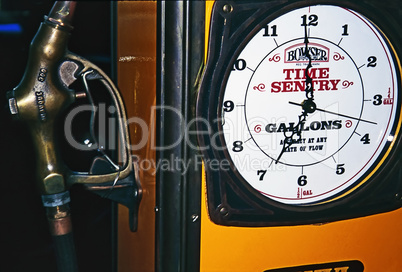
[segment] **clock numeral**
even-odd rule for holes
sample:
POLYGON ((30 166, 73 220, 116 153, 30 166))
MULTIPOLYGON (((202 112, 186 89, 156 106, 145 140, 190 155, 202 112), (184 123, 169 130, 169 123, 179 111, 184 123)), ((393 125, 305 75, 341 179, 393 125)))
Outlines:
POLYGON ((307 176, 305 175, 301 175, 298 179, 298 185, 301 186, 305 186, 307 183, 307 176))
POLYGON ((346 164, 339 164, 337 165, 336 174, 341 175, 345 172, 345 168, 343 166, 346 164))
POLYGON ((224 108, 223 106, 223 110, 226 112, 230 112, 233 111, 234 107, 234 102, 229 100, 227 102, 226 100, 223 104, 224 108))
POLYGON ((269 29, 269 25, 266 25, 264 28, 264 35, 262 36, 266 37, 270 36, 273 37, 278 36, 277 31, 277 25, 270 26, 272 27, 270 28, 269 29), (272 30, 272 32, 270 35, 270 29, 272 30))
POLYGON ((343 30, 342 36, 348 36, 349 35, 348 30, 348 24, 346 24, 342 26, 343 30))
POLYGON ((377 106, 382 104, 382 95, 378 94, 373 97, 373 100, 374 98, 373 104, 377 106))
POLYGON ((367 67, 376 67, 377 63, 376 64, 377 58, 374 56, 370 56, 367 60, 368 62, 367 67))
POLYGON ((241 152, 243 149, 243 142, 241 141, 235 141, 233 144, 233 148, 231 149, 235 152, 241 152))
POLYGON ((242 70, 246 69, 247 65, 246 61, 243 59, 238 59, 234 64, 232 70, 235 71, 235 70, 242 71, 242 70))
POLYGON ((367 134, 366 134, 362 137, 360 141, 362 141, 364 145, 365 144, 370 144, 370 140, 368 132, 367 134))
POLYGON ((311 15, 307 17, 307 15, 304 15, 300 17, 303 19, 301 26, 317 26, 318 24, 318 16, 314 14, 311 14, 311 15))
POLYGON ((259 175, 259 180, 262 181, 263 181, 265 175, 267 171, 268 170, 258 170, 257 173, 258 177, 259 175))

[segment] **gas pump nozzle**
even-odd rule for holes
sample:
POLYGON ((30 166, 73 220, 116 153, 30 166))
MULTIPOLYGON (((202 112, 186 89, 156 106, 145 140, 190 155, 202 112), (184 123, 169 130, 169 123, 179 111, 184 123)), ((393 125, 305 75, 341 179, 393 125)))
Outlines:
MULTIPOLYGON (((28 125, 36 151, 36 181, 49 217, 52 234, 56 236, 64 235, 71 232, 71 227, 68 204, 70 200, 69 195, 69 188, 74 184, 82 184, 88 189, 100 195, 121 203, 127 206, 130 211, 130 227, 132 231, 136 231, 136 215, 141 197, 141 189, 136 171, 136 165, 132 158, 129 148, 129 138, 125 112, 122 99, 117 89, 107 75, 95 65, 82 57, 68 51, 67 45, 72 27, 72 20, 76 3, 71 1, 57 1, 49 14, 41 24, 37 33, 31 43, 28 61, 24 75, 19 85, 7 94, 11 114, 28 125), (93 161, 91 169, 86 172, 75 172, 71 170, 63 163, 60 153, 59 141, 55 132, 56 123, 62 122, 63 113, 78 100, 92 96, 87 84, 90 80, 99 80, 104 86, 115 108, 118 119, 119 156, 120 163, 116 163, 98 146, 99 154, 93 161), (81 79, 85 86, 85 92, 76 92, 68 87, 77 79, 81 79)), ((93 106, 95 112, 97 107, 93 106)))

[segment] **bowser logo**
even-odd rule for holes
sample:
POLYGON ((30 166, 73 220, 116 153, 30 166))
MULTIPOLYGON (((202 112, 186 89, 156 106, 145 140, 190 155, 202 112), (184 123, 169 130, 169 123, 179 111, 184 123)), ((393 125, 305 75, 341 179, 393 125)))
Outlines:
POLYGON ((289 268, 283 268, 268 270, 263 271, 265 272, 363 272, 364 270, 364 265, 359 261, 355 260, 353 261, 349 261, 337 262, 321 264, 317 264, 301 266, 289 268))
MULTIPOLYGON (((304 62, 309 62, 306 52, 306 46, 303 42, 286 48, 284 53, 285 59, 285 63, 304 62)), ((319 44, 315 43, 309 43, 307 49, 311 58, 312 62, 329 62, 329 48, 319 44)))

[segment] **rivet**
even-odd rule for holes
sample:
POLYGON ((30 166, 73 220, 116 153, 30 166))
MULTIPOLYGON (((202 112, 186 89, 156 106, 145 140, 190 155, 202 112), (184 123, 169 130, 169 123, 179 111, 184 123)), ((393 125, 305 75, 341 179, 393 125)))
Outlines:
POLYGON ((223 12, 227 13, 231 13, 233 11, 233 7, 229 4, 227 4, 223 6, 223 12))
POLYGON ((227 216, 228 215, 228 211, 226 207, 222 207, 219 211, 223 216, 227 216))

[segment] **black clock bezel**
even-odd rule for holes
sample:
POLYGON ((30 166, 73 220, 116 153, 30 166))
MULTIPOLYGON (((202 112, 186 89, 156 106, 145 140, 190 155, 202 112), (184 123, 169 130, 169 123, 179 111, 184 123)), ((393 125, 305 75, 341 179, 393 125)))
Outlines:
MULTIPOLYGON (((393 46, 396 54, 401 55, 401 24, 398 20, 397 13, 392 15, 383 7, 384 3, 379 1, 367 1, 363 3, 351 1, 338 1, 315 0, 307 1, 217 1, 214 6, 211 22, 211 26, 207 66, 200 89, 197 105, 197 117, 208 120, 209 127, 204 123, 198 122, 198 131, 209 131, 209 133, 200 133, 198 138, 206 164, 206 172, 209 216, 215 223, 224 225, 257 226, 295 225, 299 224, 320 223, 357 217, 393 210, 401 206, 402 183, 401 162, 401 132, 396 140, 395 145, 382 167, 369 179, 373 181, 367 182, 354 192, 336 200, 324 204, 303 206, 282 204, 259 194, 246 182, 242 182, 242 177, 233 166, 230 171, 208 168, 208 161, 215 160, 221 161, 230 158, 224 146, 224 140, 216 118, 220 116, 223 92, 230 72, 226 67, 232 67, 238 56, 250 39, 268 22, 288 11, 305 6, 321 4, 341 6, 355 11, 370 19, 385 35, 393 46), (223 150, 211 149, 211 140, 216 140, 216 132, 219 136, 218 140, 223 150)), ((399 93, 401 94, 401 78, 398 78, 399 93)), ((396 111, 400 113, 400 102, 396 111)))

